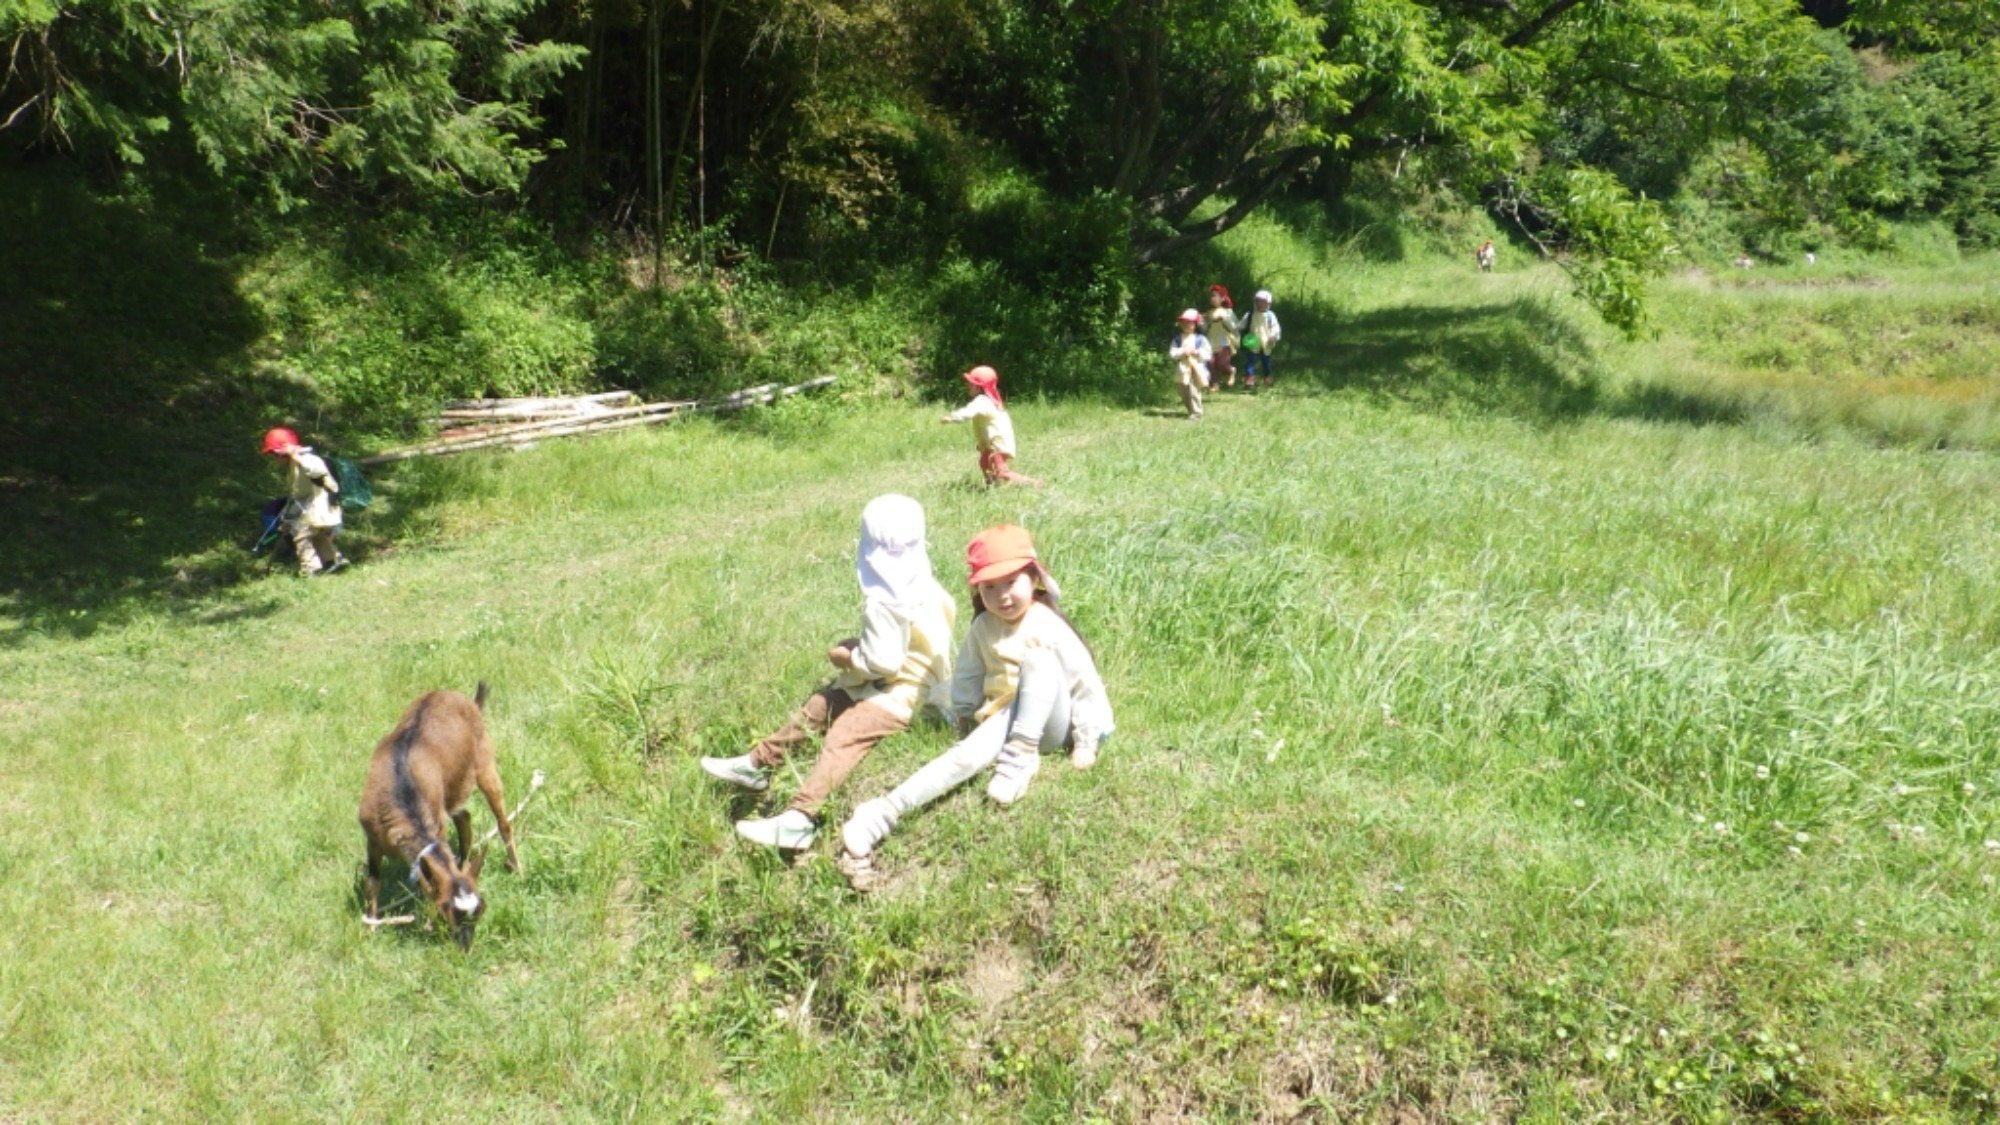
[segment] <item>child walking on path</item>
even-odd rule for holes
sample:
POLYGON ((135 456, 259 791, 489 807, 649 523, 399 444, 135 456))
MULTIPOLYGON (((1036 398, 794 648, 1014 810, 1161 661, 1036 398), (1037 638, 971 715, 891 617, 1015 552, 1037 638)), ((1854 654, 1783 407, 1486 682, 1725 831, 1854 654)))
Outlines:
POLYGON ((348 561, 339 551, 334 539, 342 524, 339 482, 322 458, 300 443, 295 431, 280 427, 266 431, 261 451, 284 461, 288 469, 287 499, 280 516, 282 529, 291 537, 296 551, 300 575, 308 578, 335 572, 345 567, 348 561))
POLYGON ((989 486, 1005 482, 1040 486, 1042 482, 1014 471, 1009 464, 1016 452, 1014 431, 997 383, 997 372, 990 366, 978 365, 964 373, 963 378, 978 394, 969 404, 939 419, 944 424, 973 421, 981 469, 989 486))
POLYGON ((1233 387, 1235 380, 1233 355, 1239 339, 1239 324, 1230 295, 1224 286, 1216 284, 1209 288, 1210 309, 1207 315, 1207 336, 1212 352, 1210 386, 1220 383, 1233 387))
POLYGON ((1177 333, 1170 345, 1168 354, 1175 364, 1177 386, 1190 421, 1198 421, 1203 415, 1202 393, 1208 386, 1213 354, 1209 340, 1200 331, 1202 315, 1190 307, 1181 314, 1177 322, 1177 333))
POLYGON ((949 679, 951 634, 956 615, 956 602, 935 579, 927 551, 924 510, 908 496, 889 494, 875 498, 864 508, 856 568, 864 599, 861 635, 831 646, 826 656, 837 671, 833 681, 810 697, 792 720, 741 758, 702 758, 701 767, 716 778, 759 792, 769 787, 769 772, 817 733, 824 734, 824 744, 809 776, 784 812, 774 817, 736 822, 737 833, 754 842, 789 850, 808 848, 817 832, 817 815, 830 794, 883 738, 906 729, 933 689, 949 679))
POLYGON ((1267 290, 1259 290, 1254 296, 1254 309, 1243 317, 1241 328, 1241 344, 1245 358, 1245 389, 1254 389, 1257 385, 1258 374, 1261 367, 1264 386, 1268 388, 1273 382, 1271 355, 1273 347, 1280 338, 1280 324, 1271 309, 1272 294, 1267 290))
POLYGON ((1113 730, 1113 715, 1092 654, 1076 630, 1056 609, 1058 588, 1037 557, 1030 534, 1019 526, 1001 525, 982 531, 967 548, 969 580, 975 592, 975 618, 957 656, 950 702, 962 739, 883 797, 861 803, 842 828, 841 868, 858 889, 868 889, 875 877, 870 856, 903 815, 928 804, 994 763, 995 771, 986 793, 1004 807, 1021 798, 1041 764, 1041 754, 1069 746, 1074 767, 1085 770, 1094 764, 1100 744, 1113 730))

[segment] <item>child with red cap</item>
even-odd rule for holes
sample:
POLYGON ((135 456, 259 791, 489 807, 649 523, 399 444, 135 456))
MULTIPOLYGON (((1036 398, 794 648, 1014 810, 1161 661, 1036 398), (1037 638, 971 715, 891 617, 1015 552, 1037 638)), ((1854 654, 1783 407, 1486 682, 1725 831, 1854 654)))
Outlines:
POLYGON ((939 422, 947 424, 969 421, 974 423, 975 441, 980 454, 980 467, 989 486, 1004 482, 1019 483, 1039 487, 1042 482, 1011 470, 1009 463, 1016 453, 1014 431, 997 383, 997 372, 990 366, 978 365, 964 373, 963 378, 977 393, 975 398, 965 406, 942 417, 939 422))
POLYGON ((300 576, 309 578, 338 571, 348 564, 333 540, 342 525, 339 482, 324 460, 300 442, 295 431, 279 426, 266 432, 261 451, 279 459, 287 465, 287 500, 283 508, 280 526, 291 536, 296 550, 300 576))
POLYGON ((1198 421, 1203 415, 1202 393, 1209 385, 1213 354, 1209 339, 1201 332, 1202 316, 1199 311, 1191 308, 1184 311, 1177 320, 1177 334, 1170 344, 1169 356, 1175 363, 1178 388, 1191 421, 1198 421))
POLYGON ((1020 799, 1040 766, 1042 753, 1070 747, 1074 767, 1085 770, 1094 764, 1100 744, 1113 731, 1113 718, 1105 688, 1087 644, 1055 607, 1059 593, 1025 529, 1003 524, 979 533, 967 549, 969 581, 975 592, 975 617, 956 659, 950 701, 962 740, 884 796, 859 805, 842 828, 844 851, 838 863, 857 889, 867 889, 875 877, 870 856, 904 814, 931 802, 991 764, 996 766, 987 794, 1004 807, 1020 799))
POLYGON ((832 645, 826 656, 835 669, 834 679, 809 698, 794 719, 740 758, 701 758, 701 768, 717 778, 756 792, 769 788, 769 773, 818 732, 825 739, 812 771, 785 811, 774 817, 736 822, 737 833, 754 842, 791 851, 809 847, 818 828, 818 813, 830 794, 883 738, 908 728, 915 714, 951 677, 951 636, 957 612, 955 600, 934 578, 927 545, 925 512, 915 499, 888 493, 871 500, 863 510, 855 570, 865 598, 860 637, 832 645))

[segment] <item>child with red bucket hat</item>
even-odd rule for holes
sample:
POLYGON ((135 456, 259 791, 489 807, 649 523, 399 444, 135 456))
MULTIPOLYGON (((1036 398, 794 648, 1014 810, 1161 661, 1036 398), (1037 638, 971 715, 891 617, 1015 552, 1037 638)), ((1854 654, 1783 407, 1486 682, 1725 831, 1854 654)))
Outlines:
POLYGON ((1041 765, 1041 754, 1069 747, 1074 767, 1087 770, 1095 761, 1100 744, 1113 731, 1113 717, 1105 688, 1087 644, 1056 608, 1059 592, 1025 528, 1001 524, 979 533, 967 548, 969 582, 974 591, 975 616, 953 666, 951 705, 961 740, 883 797, 861 803, 843 826, 840 867, 857 889, 867 889, 875 880, 871 854, 904 814, 930 803, 991 764, 996 767, 987 794, 1004 807, 1018 800, 1041 765))
POLYGON ((965 372, 962 377, 978 394, 965 406, 942 417, 939 421, 945 425, 972 420, 981 469, 989 486, 1004 483, 1019 483, 1039 487, 1042 482, 1012 470, 1009 463, 1016 454, 1015 437, 1011 419, 1005 409, 995 369, 986 365, 978 365, 965 372))

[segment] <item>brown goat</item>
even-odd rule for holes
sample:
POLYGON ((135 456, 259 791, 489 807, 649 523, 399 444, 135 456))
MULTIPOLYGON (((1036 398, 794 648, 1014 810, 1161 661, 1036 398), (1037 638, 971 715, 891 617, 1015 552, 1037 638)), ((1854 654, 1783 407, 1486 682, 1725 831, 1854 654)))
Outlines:
POLYGON ((453 691, 433 691, 418 698, 373 752, 358 813, 367 844, 367 917, 377 919, 381 860, 394 853, 409 864, 411 882, 423 886, 462 950, 470 949, 475 924, 485 908, 476 885, 486 852, 483 848, 462 868, 459 859, 472 847, 470 816, 466 806, 475 783, 492 811, 508 853, 507 869, 519 870, 519 861, 491 744, 482 715, 489 688, 481 681, 473 700, 453 691), (442 839, 447 815, 457 829, 458 855, 442 839))

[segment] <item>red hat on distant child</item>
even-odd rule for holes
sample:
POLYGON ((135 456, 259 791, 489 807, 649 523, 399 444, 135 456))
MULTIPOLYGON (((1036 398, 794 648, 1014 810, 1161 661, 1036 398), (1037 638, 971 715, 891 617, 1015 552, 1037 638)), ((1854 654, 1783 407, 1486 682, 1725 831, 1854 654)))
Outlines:
POLYGON ((990 396, 997 403, 1004 405, 998 386, 998 377, 995 369, 987 365, 978 365, 965 372, 962 376, 967 383, 990 396))
POLYGON ((1232 299, 1226 287, 1218 283, 1210 286, 1208 291, 1213 295, 1220 295, 1222 307, 1234 309, 1232 299))
POLYGON ((264 436, 262 446, 262 453, 276 455, 287 454, 301 446, 297 434, 288 428, 279 427, 270 429, 264 436))

